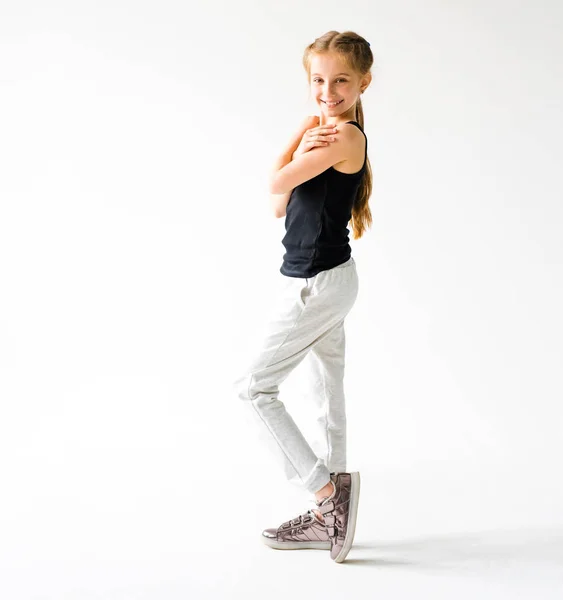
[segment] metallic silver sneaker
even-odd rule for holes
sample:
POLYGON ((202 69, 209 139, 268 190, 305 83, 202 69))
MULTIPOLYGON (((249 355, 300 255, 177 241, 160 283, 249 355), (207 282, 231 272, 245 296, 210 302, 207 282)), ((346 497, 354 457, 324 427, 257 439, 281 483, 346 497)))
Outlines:
POLYGON ((275 549, 293 550, 304 549, 314 549, 331 550, 331 543, 325 525, 310 508, 308 511, 289 521, 283 523, 277 528, 265 529, 262 533, 262 541, 267 545, 275 549))
POLYGON ((331 542, 331 558, 337 563, 343 562, 352 546, 354 537, 360 490, 360 476, 359 472, 344 473, 330 474, 335 489, 332 494, 316 503, 324 519, 326 530, 331 542))

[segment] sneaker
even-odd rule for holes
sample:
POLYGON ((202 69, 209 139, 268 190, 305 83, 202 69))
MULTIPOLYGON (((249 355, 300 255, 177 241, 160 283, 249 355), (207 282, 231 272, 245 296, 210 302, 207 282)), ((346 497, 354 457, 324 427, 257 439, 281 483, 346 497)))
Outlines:
POLYGON ((360 489, 360 472, 344 473, 330 474, 335 489, 331 495, 317 502, 318 509, 323 516, 327 533, 331 541, 331 558, 338 563, 343 562, 352 546, 354 537, 360 489))
POLYGON ((308 511, 289 521, 283 523, 277 528, 265 529, 262 533, 262 541, 271 548, 278 549, 296 550, 301 549, 316 549, 331 550, 331 543, 325 525, 310 508, 308 511))

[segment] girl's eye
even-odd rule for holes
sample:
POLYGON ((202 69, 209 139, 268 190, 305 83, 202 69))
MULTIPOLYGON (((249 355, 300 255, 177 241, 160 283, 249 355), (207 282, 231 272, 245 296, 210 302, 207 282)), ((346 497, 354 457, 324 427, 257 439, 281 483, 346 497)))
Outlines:
MULTIPOLYGON (((346 80, 341 78, 340 78, 335 81, 339 81, 346 82, 346 80)), ((313 82, 316 83, 320 80, 318 79, 314 79, 313 82)))

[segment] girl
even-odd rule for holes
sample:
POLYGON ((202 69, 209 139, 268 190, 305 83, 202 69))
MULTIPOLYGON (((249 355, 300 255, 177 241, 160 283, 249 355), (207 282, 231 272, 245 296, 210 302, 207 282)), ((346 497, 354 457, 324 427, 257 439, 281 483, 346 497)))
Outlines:
POLYGON ((287 479, 313 494, 316 508, 280 525, 262 532, 262 540, 274 549, 327 548, 333 561, 342 562, 351 548, 354 536, 360 489, 359 472, 346 472, 346 419, 343 383, 345 347, 344 319, 355 303, 358 291, 358 279, 355 262, 351 255, 347 225, 351 220, 354 239, 359 239, 372 222, 368 201, 372 191, 371 170, 367 156, 367 138, 364 133, 361 95, 370 84, 373 59, 369 43, 356 33, 331 31, 318 38, 305 49, 303 63, 320 115, 306 118, 274 166, 271 179, 272 204, 276 217, 286 216, 283 243, 286 250, 280 270, 283 277, 282 296, 267 327, 260 350, 245 373, 235 381, 238 396, 249 407, 262 438, 281 462, 287 479), (315 453, 278 397, 281 384, 310 351, 313 355, 316 374, 320 383, 320 394, 315 399, 320 408, 318 421, 322 434, 317 442, 320 452, 315 453))

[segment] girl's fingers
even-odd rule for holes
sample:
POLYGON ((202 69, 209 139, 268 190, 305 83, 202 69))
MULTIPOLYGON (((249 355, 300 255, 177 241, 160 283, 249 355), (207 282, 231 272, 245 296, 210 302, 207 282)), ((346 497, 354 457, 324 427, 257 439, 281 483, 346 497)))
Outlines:
POLYGON ((334 135, 330 134, 325 134, 327 135, 319 136, 321 135, 316 136, 316 139, 320 141, 335 141, 335 139, 334 135))

